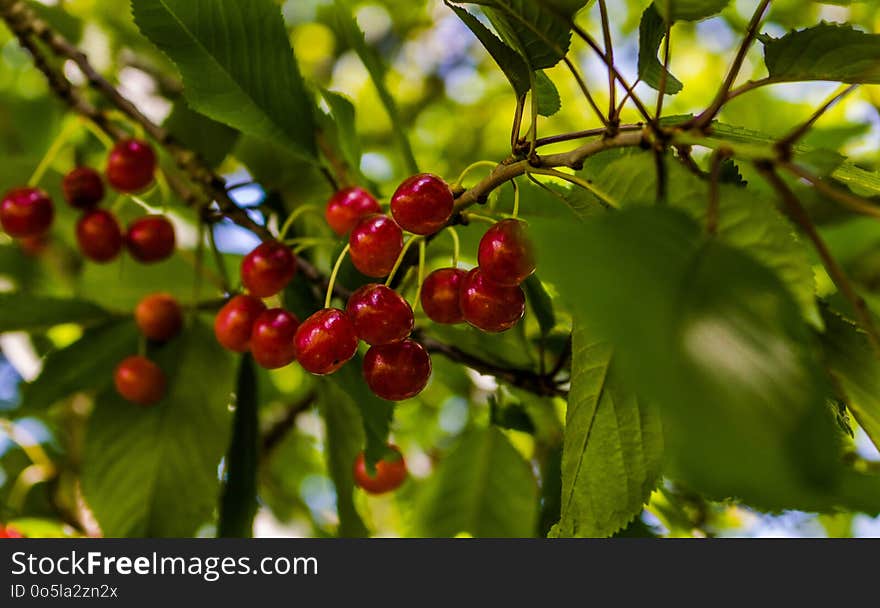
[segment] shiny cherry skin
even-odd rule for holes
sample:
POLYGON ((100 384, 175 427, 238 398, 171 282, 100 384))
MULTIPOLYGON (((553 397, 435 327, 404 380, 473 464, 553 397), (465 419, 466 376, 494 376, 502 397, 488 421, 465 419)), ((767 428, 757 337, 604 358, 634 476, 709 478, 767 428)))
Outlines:
POLYGON ((181 306, 171 294, 161 292, 148 295, 140 300, 135 309, 134 317, 139 330, 147 339, 159 342, 165 342, 177 336, 183 327, 183 312, 181 306))
POLYGON ((132 193, 142 191, 153 182, 157 163, 156 155, 149 143, 135 139, 125 139, 117 142, 109 153, 106 169, 107 180, 113 188, 121 192, 132 193))
POLYGON ((243 260, 241 266, 241 280, 246 289, 253 295, 260 297, 270 297, 280 292, 292 279, 296 275, 297 267, 296 258, 290 249, 282 243, 275 241, 267 241, 262 243, 249 253, 243 260))
POLYGON ((0 524, 0 538, 5 538, 16 539, 25 538, 23 534, 14 527, 9 525, 4 526, 0 524))
POLYGON ((401 401, 415 396, 424 389, 431 375, 431 362, 429 354, 422 345, 409 338, 402 341, 385 345, 371 346, 364 357, 363 366, 363 373, 367 383, 372 392, 381 398, 391 401, 401 401))
POLYGON ((296 358, 302 367, 311 373, 319 375, 327 375, 336 371, 356 354, 358 343, 355 327, 346 314, 341 310, 333 308, 326 308, 316 312, 301 323, 294 337, 296 358))
POLYGON ((371 194, 361 187, 350 187, 338 191, 329 199, 325 211, 325 217, 328 224, 338 236, 343 236, 349 233, 362 216, 381 212, 381 208, 378 202, 371 194))
POLYGON ((165 395, 167 384, 165 374, 158 365, 144 356, 136 355, 126 358, 115 367, 114 382, 117 392, 125 399, 136 404, 146 406, 154 404, 162 399, 165 395))
POLYGON ((356 290, 349 298, 345 311, 354 326, 359 338, 371 345, 387 344, 400 341, 409 336, 414 326, 414 315, 412 309, 406 300, 394 290, 384 285, 375 283, 365 285, 356 290))
POLYGON ((160 215, 149 215, 138 219, 130 224, 126 237, 126 244, 132 257, 143 263, 153 263, 166 259, 174 252, 176 240, 174 227, 168 219, 160 215))
POLYGON ((520 286, 503 286, 487 279, 479 268, 474 268, 463 277, 460 290, 460 306, 465 319, 471 325, 486 332, 498 333, 511 328, 521 319, 525 311, 525 296, 520 286))
POLYGON ((249 351, 251 337, 254 324, 259 315, 266 310, 266 306, 260 299, 247 295, 237 295, 228 301, 220 310, 215 318, 214 329, 216 339, 223 347, 234 352, 243 353, 249 351))
POLYGON ((63 195, 68 204, 75 208, 84 210, 95 208, 103 198, 105 193, 104 183, 99 172, 90 167, 81 166, 74 169, 65 175, 62 182, 63 195))
POLYGON ((294 336, 300 324, 296 316, 289 312, 280 308, 273 308, 262 312, 256 319, 253 325, 250 341, 250 349, 256 363, 267 369, 273 369, 284 367, 295 360, 294 336))
POLYGON ((440 178, 431 174, 418 174, 407 179, 399 185, 391 199, 390 207, 393 218, 402 228, 415 234, 424 235, 433 234, 446 225, 452 215, 454 204, 454 197, 448 185, 440 178))
POLYGON ((355 226, 350 235, 349 240, 351 260, 355 267, 364 275, 375 278, 388 276, 403 248, 403 231, 388 215, 374 214, 361 218, 355 226))
POLYGON ((84 257, 98 263, 106 263, 115 259, 122 250, 124 241, 120 226, 114 215, 107 210, 97 209, 85 213, 77 222, 75 230, 78 246, 84 257))
POLYGON ((54 217, 54 206, 48 194, 39 188, 27 187, 10 189, 0 202, 0 224, 8 235, 18 238, 40 235, 46 233, 51 225, 54 217))
POLYGON ((514 286, 518 285, 534 272, 536 268, 533 247, 527 235, 526 223, 516 219, 506 219, 498 222, 488 229, 480 241, 478 252, 479 266, 486 278, 501 285, 514 286))
POLYGON ((456 268, 441 268, 430 273, 423 282, 420 294, 420 302, 425 313, 434 323, 447 324, 463 323, 464 319, 460 304, 460 291, 462 280, 466 274, 464 270, 456 268))
POLYGON ((353 473, 355 484, 371 494, 381 494, 393 491, 402 485, 407 476, 407 469, 405 461, 399 449, 393 445, 389 445, 388 450, 394 453, 385 457, 375 463, 375 475, 371 475, 366 466, 365 455, 362 451, 356 459, 353 468, 353 473))

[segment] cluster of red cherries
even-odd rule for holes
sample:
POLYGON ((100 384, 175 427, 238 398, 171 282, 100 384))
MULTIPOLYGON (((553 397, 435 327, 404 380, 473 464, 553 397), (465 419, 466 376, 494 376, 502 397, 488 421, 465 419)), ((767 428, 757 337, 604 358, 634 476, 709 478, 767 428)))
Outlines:
MULTIPOLYGON (((317 311, 301 323, 294 314, 282 308, 267 308, 261 299, 279 294, 297 273, 297 258, 285 244, 267 240, 248 254, 241 264, 241 281, 248 293, 235 296, 220 310, 215 320, 215 334, 221 345, 235 352, 251 352, 257 364, 270 369, 283 367, 297 360, 304 369, 316 375, 330 375, 355 356, 360 339, 370 346, 363 360, 363 374, 370 389, 383 400, 400 401, 417 395, 426 385, 431 373, 430 356, 423 346, 409 337, 415 324, 412 307, 398 292, 381 283, 368 283, 351 294, 344 310, 330 307, 317 311)), ((437 323, 468 323, 486 332, 499 332, 510 328, 524 315, 525 299, 520 283, 536 270, 524 223, 513 218, 496 222, 482 237, 478 254, 479 266, 469 271, 449 267, 432 272, 421 287, 420 301, 427 316, 437 323)), ((365 275, 377 279, 391 273, 404 248, 404 230, 421 237, 433 234, 448 225, 454 209, 454 195, 445 181, 431 174, 418 174, 403 181, 390 200, 391 217, 382 213, 378 201, 359 186, 339 191, 328 201, 325 214, 328 223, 339 236, 348 235, 349 252, 353 265, 365 275)))
MULTIPOLYGON (((173 225, 162 215, 148 215, 132 221, 124 235, 114 214, 110 211, 98 207, 105 194, 104 182, 100 173, 92 167, 80 166, 65 174, 62 184, 64 198, 70 206, 83 212, 75 227, 76 238, 80 251, 85 258, 98 263, 106 263, 116 259, 125 246, 134 259, 144 264, 164 260, 174 252, 175 236, 173 225)), ((37 187, 16 187, 7 192, 0 203, 0 223, 8 235, 19 240, 25 251, 39 251, 45 243, 47 234, 54 218, 54 206, 49 194, 37 187)), ((157 162, 155 153, 148 143, 137 139, 125 139, 117 142, 109 153, 105 173, 107 181, 115 190, 127 194, 141 192, 153 183, 157 162)))

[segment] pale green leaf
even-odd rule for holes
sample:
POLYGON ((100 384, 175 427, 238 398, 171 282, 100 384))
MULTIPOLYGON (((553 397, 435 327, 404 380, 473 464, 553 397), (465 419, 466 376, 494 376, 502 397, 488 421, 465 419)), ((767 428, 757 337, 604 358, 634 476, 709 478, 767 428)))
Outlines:
POLYGON ((301 156, 311 158, 315 156, 313 101, 304 84, 292 51, 279 6, 270 0, 131 0, 134 19, 140 30, 174 62, 183 77, 186 98, 193 109, 215 120, 265 140, 279 141, 301 156))
POLYGON ((659 479, 662 464, 663 442, 659 413, 632 393, 612 365, 612 352, 608 345, 594 342, 579 323, 574 330, 572 350, 572 381, 567 412, 562 461, 562 499, 561 520, 550 534, 560 537, 607 537, 626 526, 642 509, 659 479))
POLYGON ((99 396, 88 424, 82 470, 82 487, 86 502, 97 519, 105 536, 191 537, 200 526, 210 521, 219 497, 218 467, 227 447, 231 423, 230 403, 235 374, 231 355, 218 347, 210 329, 198 323, 156 353, 153 358, 162 368, 168 380, 167 396, 154 406, 144 407, 125 401, 111 387, 99 396))
POLYGON ((416 513, 415 534, 427 537, 451 537, 463 533, 478 537, 530 537, 535 535, 538 489, 530 466, 496 427, 469 430, 442 460, 419 499, 416 513))
POLYGON ((764 38, 765 61, 771 78, 778 81, 798 81, 823 80, 855 83, 880 84, 880 34, 869 34, 845 25, 822 23, 813 27, 789 33, 780 38, 764 38))

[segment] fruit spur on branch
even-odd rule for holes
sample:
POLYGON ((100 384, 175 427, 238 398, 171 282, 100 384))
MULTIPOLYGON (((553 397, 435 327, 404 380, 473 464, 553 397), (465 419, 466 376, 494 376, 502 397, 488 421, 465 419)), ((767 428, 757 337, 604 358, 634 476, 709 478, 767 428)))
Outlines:
MULTIPOLYGON (((413 308, 394 281, 414 243, 424 248, 433 235, 444 229, 452 231, 455 200, 452 189, 443 179, 425 172, 405 179, 390 198, 390 213, 384 213, 376 198, 360 186, 341 189, 328 200, 323 214, 332 232, 346 241, 330 276, 324 307, 301 321, 284 307, 267 308, 262 299, 277 297, 297 274, 297 257, 284 241, 285 228, 277 239, 264 241, 244 257, 241 266, 241 283, 244 293, 233 296, 218 312, 214 323, 217 341, 227 349, 240 353, 250 351, 258 364, 271 370, 297 362, 308 372, 318 375, 332 375, 356 355, 361 341, 368 346, 362 360, 362 374, 372 393, 385 400, 400 401, 416 396, 426 387, 431 375, 431 358, 425 347, 412 336, 417 321, 413 308), (348 295, 344 307, 332 307, 335 282, 346 256, 361 275, 380 282, 367 282, 348 295)), ((458 268, 457 246, 452 265, 423 276, 424 254, 420 255, 416 298, 429 322, 441 324, 467 323, 483 332, 502 332, 514 326, 524 315, 525 297, 520 285, 536 268, 525 222, 514 217, 493 222, 480 241, 477 268, 458 268)))

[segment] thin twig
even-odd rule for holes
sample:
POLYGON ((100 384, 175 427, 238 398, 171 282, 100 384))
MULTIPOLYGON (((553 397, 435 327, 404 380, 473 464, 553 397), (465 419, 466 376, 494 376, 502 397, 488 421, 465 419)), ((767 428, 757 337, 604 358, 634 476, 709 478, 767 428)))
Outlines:
POLYGON ((873 217, 880 218, 880 205, 846 191, 835 188, 828 183, 799 166, 789 162, 781 162, 779 166, 796 176, 807 181, 819 192, 855 212, 873 217))
POLYGON ((771 0, 761 0, 750 21, 747 30, 728 73, 713 101, 707 109, 695 118, 690 126, 702 129, 708 126, 729 98, 729 93, 741 69, 750 48, 756 37, 765 12, 771 0))
POLYGON ((793 129, 790 133, 777 142, 777 149, 790 151, 790 148, 808 132, 819 118, 833 106, 855 90, 859 84, 852 84, 833 94, 820 108, 815 111, 807 121, 793 129))
POLYGON ((859 295, 843 269, 831 253, 806 211, 788 185, 781 179, 772 166, 764 163, 755 163, 758 170, 779 195, 785 205, 789 215, 801 228, 813 244, 827 272, 843 296, 849 301, 862 328, 866 333, 875 353, 880 357, 880 337, 878 333, 871 314, 863 298, 859 295))
POLYGON ((581 91, 596 115, 602 123, 607 129, 610 119, 605 117, 599 108, 589 90, 582 76, 577 68, 567 55, 563 59, 563 60, 575 79, 581 91))
POLYGON ((316 392, 309 392, 306 396, 288 406, 283 416, 276 421, 262 434, 261 443, 261 454, 263 458, 272 453, 274 449, 287 435, 294 426, 299 415, 311 407, 314 403, 317 397, 316 392))
POLYGON ((713 152, 710 161, 709 200, 706 219, 706 230, 708 234, 713 236, 717 233, 719 218, 720 194, 719 182, 721 166, 725 156, 720 149, 713 152))
POLYGON ((612 125, 616 127, 617 121, 616 92, 615 77, 614 72, 611 68, 614 64, 614 58, 610 27, 606 3, 606 0, 599 0, 599 5, 605 50, 605 58, 608 69, 609 107, 608 118, 612 125))

